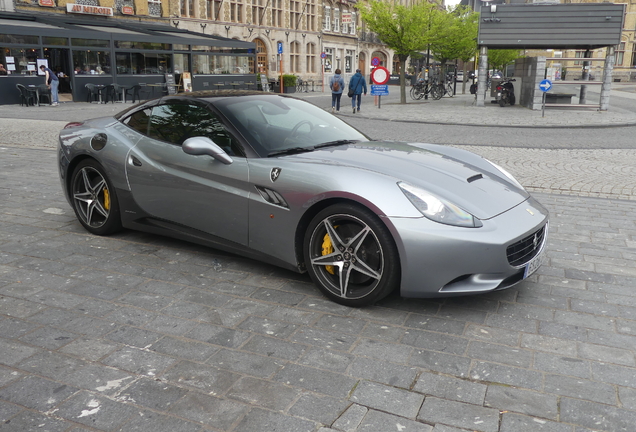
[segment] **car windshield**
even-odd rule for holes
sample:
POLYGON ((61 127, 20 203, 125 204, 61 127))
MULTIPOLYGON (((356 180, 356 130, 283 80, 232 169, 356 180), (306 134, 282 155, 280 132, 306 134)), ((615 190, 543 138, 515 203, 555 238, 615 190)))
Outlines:
POLYGON ((298 99, 271 95, 255 96, 230 97, 214 101, 215 106, 230 120, 250 143, 256 152, 262 157, 295 153, 312 150, 326 143, 345 143, 353 141, 368 141, 367 137, 337 117, 310 103, 298 99))

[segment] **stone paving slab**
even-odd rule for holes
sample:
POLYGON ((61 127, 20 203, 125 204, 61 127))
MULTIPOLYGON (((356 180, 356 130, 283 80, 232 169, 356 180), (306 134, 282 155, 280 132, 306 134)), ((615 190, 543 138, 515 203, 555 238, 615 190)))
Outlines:
POLYGON ((54 151, 8 147, 0 151, 0 431, 50 430, 55 431, 309 431, 536 432, 632 431, 636 418, 636 277, 631 270, 636 267, 636 202, 540 193, 534 195, 552 212, 547 262, 538 273, 513 289, 475 297, 427 300, 407 300, 394 296, 371 308, 353 309, 327 302, 305 276, 210 249, 165 238, 127 231, 107 238, 91 236, 82 229, 62 195, 57 178, 54 151))

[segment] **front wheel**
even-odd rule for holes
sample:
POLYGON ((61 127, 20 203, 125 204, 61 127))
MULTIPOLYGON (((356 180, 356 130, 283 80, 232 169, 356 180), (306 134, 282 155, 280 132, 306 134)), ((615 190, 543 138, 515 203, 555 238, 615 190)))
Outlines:
POLYGON ((353 204, 336 204, 325 209, 315 216, 307 229, 304 240, 304 253, 306 266, 313 281, 326 296, 337 303, 354 307, 372 304, 385 297, 399 285, 400 275, 399 257, 393 239, 384 224, 369 209, 353 204))
POLYGON ((443 89, 441 85, 433 85, 431 88, 430 93, 432 97, 434 100, 438 100, 442 98, 443 94, 443 89))
POLYGON ((85 229, 95 235, 106 235, 111 234, 121 229, 121 222, 119 208, 116 193, 106 175, 103 167, 93 159, 85 159, 75 169, 72 176, 70 193, 75 213, 78 219, 85 229))

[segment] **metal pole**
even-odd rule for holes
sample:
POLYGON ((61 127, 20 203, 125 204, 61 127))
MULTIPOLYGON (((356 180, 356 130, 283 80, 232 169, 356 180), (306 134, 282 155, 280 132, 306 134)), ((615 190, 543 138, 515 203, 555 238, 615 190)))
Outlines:
MULTIPOLYGON (((582 83, 580 91, 579 100, 579 104, 586 104, 587 85, 583 84, 584 82, 589 80, 589 75, 590 61, 583 61, 583 70, 581 79, 582 83)), ((591 52, 588 48, 584 54, 584 58, 591 58, 591 52)))
POLYGON ((544 117, 545 109, 546 92, 543 92, 542 101, 542 118, 544 117))

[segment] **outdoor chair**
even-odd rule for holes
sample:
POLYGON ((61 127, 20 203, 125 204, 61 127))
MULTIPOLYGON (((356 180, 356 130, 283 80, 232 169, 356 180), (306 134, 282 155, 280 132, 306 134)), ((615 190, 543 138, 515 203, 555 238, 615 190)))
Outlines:
POLYGON ((43 97, 48 99, 48 103, 51 104, 52 102, 51 90, 50 89, 46 84, 40 84, 39 86, 38 84, 38 89, 39 99, 38 104, 41 102, 43 97))
POLYGON ((27 89, 24 85, 20 84, 16 84, 16 88, 20 91, 21 106, 30 106, 35 105, 36 101, 36 93, 27 89))
POLYGON ((98 87, 94 84, 87 83, 85 86, 88 90, 87 95, 87 102, 91 104, 94 100, 99 102, 100 100, 100 96, 101 90, 97 88, 98 87))
POLYGON ((126 100, 126 96, 130 95, 132 99, 132 102, 135 103, 135 101, 141 101, 140 94, 141 85, 137 84, 129 88, 124 89, 124 97, 126 100))

